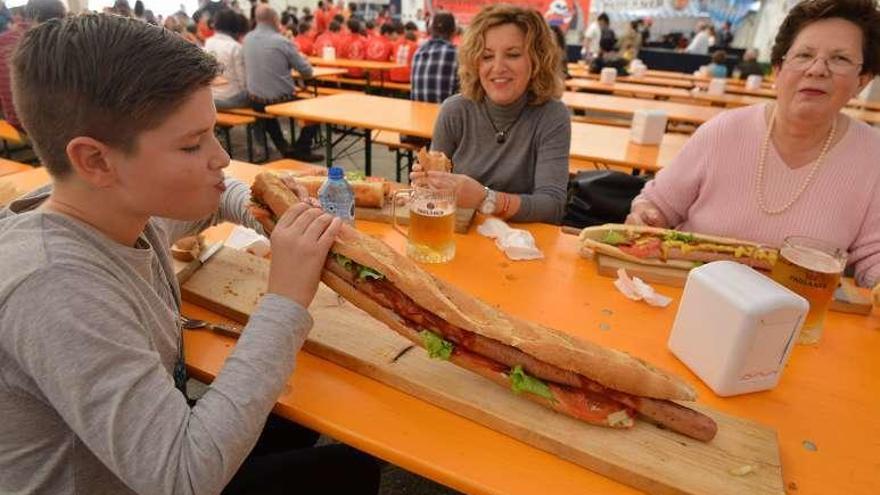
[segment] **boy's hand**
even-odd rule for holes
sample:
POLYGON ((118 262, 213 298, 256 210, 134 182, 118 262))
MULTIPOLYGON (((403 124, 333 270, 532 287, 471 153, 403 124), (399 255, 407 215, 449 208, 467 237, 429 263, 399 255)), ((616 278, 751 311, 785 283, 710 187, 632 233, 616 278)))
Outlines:
POLYGON ((327 254, 343 224, 341 220, 305 203, 296 203, 277 222, 271 236, 272 257, 271 261, 268 288, 269 292, 287 297, 307 308, 316 292, 321 273, 327 254))
MULTIPOLYGON (((294 177, 288 174, 280 177, 282 181, 296 196, 299 200, 305 202, 309 205, 315 207, 320 207, 320 204, 316 198, 309 197, 307 189, 296 181, 294 177)), ((253 217, 260 223, 267 235, 271 234, 275 227, 276 222, 272 218, 272 212, 255 204, 250 204, 248 208, 253 217)))

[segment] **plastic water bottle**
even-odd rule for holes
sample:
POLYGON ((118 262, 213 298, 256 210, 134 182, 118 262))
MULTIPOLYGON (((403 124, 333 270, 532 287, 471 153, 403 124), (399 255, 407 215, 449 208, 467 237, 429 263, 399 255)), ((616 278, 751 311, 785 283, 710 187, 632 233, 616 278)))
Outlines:
POLYGON ((321 187, 318 192, 318 197, 321 205, 324 211, 340 218, 344 221, 353 225, 354 221, 354 194, 350 184, 346 181, 342 167, 336 166, 329 168, 328 179, 321 187))

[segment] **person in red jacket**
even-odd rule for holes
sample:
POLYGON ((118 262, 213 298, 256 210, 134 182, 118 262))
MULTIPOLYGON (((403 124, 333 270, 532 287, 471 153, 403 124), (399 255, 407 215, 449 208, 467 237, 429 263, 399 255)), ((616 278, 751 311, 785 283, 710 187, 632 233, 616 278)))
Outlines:
MULTIPOLYGON (((341 58, 355 60, 364 60, 366 56, 366 39, 361 32, 361 24, 359 20, 355 18, 350 18, 347 23, 349 33, 340 36, 338 56, 341 58)), ((348 76, 356 78, 363 78, 365 74, 363 69, 353 68, 348 70, 348 76)))
POLYGON ((383 24, 380 29, 380 35, 375 37, 367 41, 366 56, 366 60, 387 62, 391 60, 392 50, 397 39, 397 35, 394 30, 392 24, 383 24))
POLYGON ((335 21, 331 21, 326 32, 319 34, 315 40, 314 48, 315 55, 319 57, 323 57, 325 47, 333 47, 337 58, 341 58, 341 48, 340 31, 341 27, 339 23, 335 21))
POLYGON ((327 29, 332 16, 329 14, 327 5, 323 0, 319 0, 314 17, 315 26, 317 35, 324 33, 327 29))
POLYGON ((306 56, 311 56, 315 55, 314 48, 316 34, 312 28, 311 23, 304 21, 300 23, 298 28, 299 34, 293 39, 302 54, 306 56))
MULTIPOLYGON (((392 62, 406 66, 401 68, 393 69, 389 70, 389 79, 394 82, 405 83, 409 83, 411 75, 412 61, 414 55, 418 47, 417 40, 414 33, 407 33, 394 44, 392 62)), ((399 21, 395 21, 395 30, 399 35, 403 34, 404 30, 399 21)))

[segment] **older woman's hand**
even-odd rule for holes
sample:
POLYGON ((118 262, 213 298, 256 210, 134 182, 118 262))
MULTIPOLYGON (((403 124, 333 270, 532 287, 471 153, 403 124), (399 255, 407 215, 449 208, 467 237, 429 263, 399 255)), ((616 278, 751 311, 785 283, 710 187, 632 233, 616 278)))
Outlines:
POLYGON ((633 225, 644 225, 663 228, 669 228, 669 223, 665 216, 654 204, 649 201, 641 199, 638 199, 633 202, 630 214, 626 218, 625 223, 633 225))
POLYGON ((474 179, 466 175, 435 171, 424 172, 414 166, 413 171, 410 175, 410 182, 415 185, 426 186, 433 189, 453 189, 456 194, 456 202, 458 206, 466 208, 477 208, 481 203, 485 196, 485 191, 484 186, 474 179))

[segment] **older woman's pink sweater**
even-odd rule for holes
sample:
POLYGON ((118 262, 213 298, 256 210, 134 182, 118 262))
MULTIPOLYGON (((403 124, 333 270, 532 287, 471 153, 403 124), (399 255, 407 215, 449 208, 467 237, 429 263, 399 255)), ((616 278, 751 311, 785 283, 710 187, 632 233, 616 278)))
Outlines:
MULTIPOLYGON (((785 212, 775 215, 766 214, 757 206, 756 175, 761 144, 767 128, 764 117, 764 104, 724 112, 700 127, 673 162, 647 184, 640 197, 649 200, 661 210, 672 225, 681 230, 726 236, 777 246, 789 235, 801 235, 826 240, 848 251, 850 264, 855 264, 857 282, 865 286, 872 286, 880 281, 880 131, 851 118, 846 135, 831 148, 813 180, 801 197, 785 212)), ((795 195, 810 172, 811 164, 792 171, 782 160, 771 143, 764 171, 764 195, 768 208, 773 210, 785 204, 795 195)))

